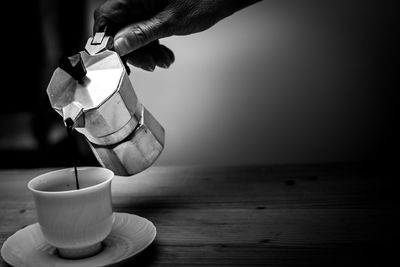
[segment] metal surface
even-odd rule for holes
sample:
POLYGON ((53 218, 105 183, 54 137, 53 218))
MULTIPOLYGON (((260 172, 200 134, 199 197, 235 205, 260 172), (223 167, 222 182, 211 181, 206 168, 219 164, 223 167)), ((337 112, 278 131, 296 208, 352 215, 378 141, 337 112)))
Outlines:
POLYGON ((137 110, 140 105, 137 101, 137 99, 132 97, 128 98, 133 103, 120 102, 121 96, 119 92, 108 100, 107 104, 97 109, 93 109, 86 113, 87 122, 84 128, 76 128, 77 131, 85 135, 88 140, 92 143, 100 145, 111 145, 120 142, 133 132, 138 125, 141 117, 140 110, 137 110), (120 113, 116 112, 112 112, 115 107, 114 105, 118 105, 127 107, 127 104, 132 104, 132 106, 136 106, 136 110, 129 111, 129 118, 124 109, 122 108, 117 109, 120 113), (121 119, 123 117, 127 120, 125 125, 121 119), (106 129, 110 131, 109 133, 105 132, 106 129), (114 131, 109 129, 118 129, 114 131))
POLYGON ((152 165, 153 163, 158 157, 163 149, 165 140, 165 132, 163 128, 152 115, 143 105, 139 104, 141 112, 140 125, 127 138, 118 144, 107 146, 91 144, 91 148, 99 161, 106 168, 112 168, 115 174, 124 176, 138 173, 152 165))
MULTIPOLYGON (((77 104, 81 108, 84 114, 84 123, 76 123, 76 129, 87 136, 89 140, 96 142, 101 144, 101 141, 93 141, 97 138, 109 135, 116 132, 130 121, 135 112, 137 104, 137 98, 128 76, 118 55, 112 51, 104 51, 97 55, 91 56, 85 52, 81 52, 81 56, 87 71, 86 76, 82 82, 75 81, 69 74, 58 68, 54 74, 47 89, 52 106, 63 116, 64 120, 69 117, 76 121, 77 104), (81 129, 78 127, 85 127, 81 129)), ((110 137, 107 142, 102 144, 106 144, 120 141, 121 137, 114 138, 110 137)), ((136 127, 136 123, 132 128, 136 127)))
POLYGON ((52 107, 65 119, 71 118, 74 122, 75 129, 87 138, 99 162, 119 175, 131 175, 139 172, 152 165, 162 151, 164 144, 164 129, 144 107, 139 103, 123 63, 116 52, 109 50, 111 47, 109 43, 112 38, 104 36, 104 32, 89 38, 84 51, 78 53, 86 70, 86 75, 78 80, 73 74, 60 68, 56 69, 48 86, 47 91, 52 107))
POLYGON ((96 33, 94 37, 90 37, 87 42, 85 48, 88 54, 93 55, 94 55, 106 50, 111 50, 113 47, 113 38, 108 36, 105 36, 104 33, 96 33))
POLYGON ((85 125, 83 111, 83 107, 77 102, 74 101, 69 104, 63 107, 62 111, 64 123, 66 120, 71 119, 74 123, 73 127, 84 127, 85 125))
POLYGON ((85 111, 98 107, 102 104, 119 89, 119 85, 125 73, 126 73, 119 57, 114 51, 105 51, 97 55, 91 56, 85 52, 81 52, 82 59, 87 71, 86 75, 81 82, 76 81, 74 78, 61 68, 57 68, 54 72, 51 80, 48 86, 47 91, 52 107, 57 110, 62 110, 63 107, 74 101, 80 103, 84 110, 85 111))

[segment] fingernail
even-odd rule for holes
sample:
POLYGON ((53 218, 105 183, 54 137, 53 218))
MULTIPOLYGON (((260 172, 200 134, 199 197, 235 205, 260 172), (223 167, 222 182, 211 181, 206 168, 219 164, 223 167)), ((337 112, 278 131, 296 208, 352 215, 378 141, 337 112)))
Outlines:
POLYGON ((169 68, 169 65, 165 63, 163 63, 162 62, 161 67, 166 69, 169 68))
POLYGON ((148 71, 153 72, 154 70, 154 68, 150 66, 144 66, 143 68, 148 71))
POLYGON ((127 50, 128 49, 126 39, 121 37, 121 38, 116 39, 114 42, 114 48, 117 53, 122 56, 124 55, 127 50))

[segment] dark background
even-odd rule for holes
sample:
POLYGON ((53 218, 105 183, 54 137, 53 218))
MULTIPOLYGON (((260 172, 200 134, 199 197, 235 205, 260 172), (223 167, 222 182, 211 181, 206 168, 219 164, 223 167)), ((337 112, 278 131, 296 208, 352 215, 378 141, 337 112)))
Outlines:
MULTIPOLYGON (((175 51, 176 63, 169 69, 149 73, 134 69, 131 78, 139 98, 166 129, 166 148, 156 164, 167 165, 234 165, 345 162, 365 162, 375 164, 397 163, 398 143, 396 132, 396 94, 398 71, 398 8, 394 1, 264 1, 237 13, 205 32, 183 37, 172 37, 161 41, 175 51)), ((2 4, 2 10, 11 16, 2 16, 2 102, 0 106, 0 168, 70 166, 70 157, 61 120, 49 105, 45 90, 59 57, 64 53, 82 50, 87 38, 91 33, 92 13, 99 1, 75 1, 30 1, 24 2, 8 1, 2 4)), ((83 137, 76 136, 79 152, 78 165, 97 165, 83 137)))

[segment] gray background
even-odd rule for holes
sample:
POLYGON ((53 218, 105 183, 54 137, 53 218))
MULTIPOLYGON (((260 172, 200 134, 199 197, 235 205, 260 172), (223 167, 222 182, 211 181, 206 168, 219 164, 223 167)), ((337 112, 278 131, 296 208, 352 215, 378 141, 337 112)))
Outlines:
POLYGON ((263 1, 222 21, 208 31, 190 36, 168 38, 161 41, 175 51, 176 63, 168 70, 157 69, 153 74, 134 69, 132 76, 132 81, 141 100, 165 127, 167 136, 165 150, 157 164, 220 164, 297 163, 370 160, 375 157, 390 131, 390 123, 387 117, 387 89, 381 80, 384 69, 381 49, 385 41, 382 27, 383 7, 375 1, 263 1))

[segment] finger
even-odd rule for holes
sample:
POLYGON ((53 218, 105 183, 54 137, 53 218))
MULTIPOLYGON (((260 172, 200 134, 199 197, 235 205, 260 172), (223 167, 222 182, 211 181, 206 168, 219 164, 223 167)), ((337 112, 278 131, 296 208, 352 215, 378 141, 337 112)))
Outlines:
POLYGON ((99 7, 99 8, 95 10, 94 15, 93 33, 94 34, 97 32, 101 32, 106 26, 108 24, 108 20, 107 18, 101 10, 101 7, 99 7))
POLYGON ((155 66, 155 62, 154 64, 152 63, 156 61, 155 60, 151 52, 152 48, 158 46, 159 44, 159 40, 156 40, 152 42, 130 53, 130 54, 126 55, 127 58, 129 63, 137 67, 147 70, 151 71, 155 66))
POLYGON ((160 43, 158 39, 156 40, 151 42, 144 47, 151 47, 160 45, 160 43))
POLYGON ((160 45, 163 49, 168 55, 170 59, 171 63, 172 64, 175 60, 175 56, 172 50, 167 47, 163 45, 160 45))
POLYGON ((117 53, 122 56, 127 54, 151 42, 164 37, 169 36, 169 32, 165 18, 160 14, 148 20, 133 23, 123 28, 116 34, 114 43, 114 47, 117 53))
POLYGON ((160 45, 153 47, 151 50, 152 55, 155 60, 156 65, 163 68, 168 68, 172 63, 173 62, 168 52, 166 51, 168 48, 162 45, 160 45))
POLYGON ((128 61, 128 63, 132 65, 143 69, 147 71, 154 71, 156 65, 155 60, 151 52, 147 50, 142 48, 142 49, 135 50, 135 51, 127 55, 128 61))
POLYGON ((164 49, 165 51, 168 55, 171 61, 172 64, 175 60, 175 56, 172 50, 167 47, 163 45, 161 45, 164 49))
POLYGON ((173 63, 174 59, 173 53, 170 49, 163 45, 159 44, 158 40, 134 51, 127 55, 128 60, 129 58, 129 63, 133 65, 150 71, 154 69, 153 63, 148 55, 150 54, 154 60, 155 65, 163 68, 167 68, 173 63))
POLYGON ((125 4, 119 2, 122 1, 105 1, 102 5, 97 8, 94 13, 94 18, 93 33, 104 31, 107 26, 107 34, 113 36, 114 36, 121 27, 119 26, 126 24, 126 20, 130 17, 129 14, 129 10, 125 4))

